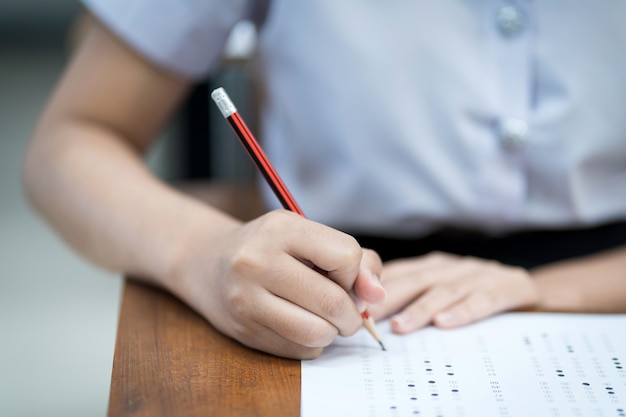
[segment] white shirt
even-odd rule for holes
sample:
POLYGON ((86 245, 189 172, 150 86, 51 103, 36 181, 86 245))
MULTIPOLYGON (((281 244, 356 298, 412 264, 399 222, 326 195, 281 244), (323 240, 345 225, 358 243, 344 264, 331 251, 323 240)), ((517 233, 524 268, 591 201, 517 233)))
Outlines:
MULTIPOLYGON (((259 37, 258 54, 264 88, 262 141, 269 158, 309 218, 349 231, 390 235, 418 235, 443 226, 465 226, 499 233, 521 229, 577 227, 626 218, 626 24, 626 2, 619 0, 586 1, 578 0, 445 0, 439 1, 271 0, 270 12, 259 37)), ((247 0, 85 0, 88 7, 128 43, 153 62, 194 80, 205 76, 219 64, 223 44, 231 27, 246 15, 247 0)), ((268 203, 278 207, 275 197, 266 193, 268 203)))

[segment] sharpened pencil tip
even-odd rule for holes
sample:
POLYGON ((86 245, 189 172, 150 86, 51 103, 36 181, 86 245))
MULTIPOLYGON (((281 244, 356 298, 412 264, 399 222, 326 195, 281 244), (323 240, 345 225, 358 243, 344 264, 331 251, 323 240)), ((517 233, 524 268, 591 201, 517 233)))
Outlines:
POLYGON ((386 351, 386 349, 382 342, 383 341, 379 341, 379 343, 383 351, 386 351))

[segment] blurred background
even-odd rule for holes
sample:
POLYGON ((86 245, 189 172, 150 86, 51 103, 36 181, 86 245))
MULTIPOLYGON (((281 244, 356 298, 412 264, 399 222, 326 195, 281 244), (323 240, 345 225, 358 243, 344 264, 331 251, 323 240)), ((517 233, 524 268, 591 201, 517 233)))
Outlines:
MULTIPOLYGON (((117 274, 101 270, 85 262, 60 241, 32 210, 23 197, 20 185, 20 167, 33 127, 71 52, 71 44, 83 11, 77 0, 1 0, 0 5, 0 267, 2 271, 0 278, 0 417, 41 416, 106 416, 122 280, 117 274)), ((225 86, 245 117, 251 118, 249 82, 245 62, 255 38, 249 24, 244 23, 235 29, 227 48, 224 68, 212 75, 207 83, 198 86, 179 113, 164 132, 148 159, 155 173, 167 181, 214 178, 244 180, 252 175, 252 166, 216 110, 209 103, 208 93, 217 84, 225 86), (224 137, 223 141, 212 139, 224 137)))
POLYGON ((121 282, 118 277, 87 264, 64 245, 31 210, 23 198, 20 186, 20 166, 35 122, 68 57, 68 31, 81 10, 76 0, 14 0, 0 2, 0 266, 2 273, 0 280, 0 416, 104 416, 106 412, 117 321, 121 282))

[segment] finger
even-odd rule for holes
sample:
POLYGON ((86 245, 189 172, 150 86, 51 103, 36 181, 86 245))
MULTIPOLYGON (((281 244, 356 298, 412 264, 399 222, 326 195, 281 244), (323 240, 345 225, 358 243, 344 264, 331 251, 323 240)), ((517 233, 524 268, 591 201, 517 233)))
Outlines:
POLYGON ((459 279, 443 283, 432 288, 425 292, 423 296, 407 306, 402 312, 391 319, 391 326, 393 331, 400 334, 405 334, 416 330, 423 327, 431 322, 437 314, 448 308, 466 297, 473 291, 476 286, 475 280, 470 277, 461 276, 459 279))
POLYGON ((290 342, 300 346, 312 348, 322 348, 329 345, 335 338, 338 334, 337 328, 326 320, 311 311, 302 308, 286 300, 279 298, 268 292, 263 295, 260 300, 263 306, 261 310, 256 312, 254 320, 259 323, 269 328, 277 334, 290 342))
POLYGON ((379 276, 381 275, 383 268, 382 261, 378 253, 371 249, 362 248, 362 254, 361 267, 368 269, 372 274, 379 276))
POLYGON ((319 317, 335 327, 336 331, 342 335, 350 335, 357 331, 361 325, 360 316, 354 303, 347 292, 336 283, 321 273, 298 261, 284 254, 285 259, 278 258, 275 263, 283 265, 280 271, 276 271, 274 276, 265 285, 266 289, 274 295, 319 317))
POLYGON ((326 272, 328 278, 340 285, 346 291, 352 289, 355 280, 360 270, 363 251, 359 244, 352 236, 316 222, 311 221, 289 212, 284 213, 296 216, 301 220, 285 231, 291 235, 287 238, 291 245, 286 251, 295 258, 312 265, 321 270, 326 272))
POLYGON ((506 271, 506 276, 501 277, 491 288, 487 288, 479 292, 475 292, 436 315, 433 321, 436 326, 448 328, 465 325, 503 311, 529 306, 537 302, 538 295, 536 286, 525 271, 521 270, 506 271))
MULTIPOLYGON (((386 292, 382 286, 379 278, 382 271, 382 261, 377 253, 368 249, 363 249, 363 255, 360 270, 354 285, 354 293, 358 302, 361 301, 368 304, 377 304, 383 302, 386 297, 386 292)), ((358 311, 362 311, 365 307, 360 308, 357 304, 358 311)))
POLYGON ((276 355, 282 357, 297 359, 312 359, 317 357, 323 352, 323 347, 311 347, 299 344, 288 338, 284 337, 268 325, 256 321, 251 323, 248 323, 246 327, 233 327, 226 333, 243 344, 251 348, 276 355))
POLYGON ((383 303, 373 307, 371 312, 377 320, 399 311, 410 303, 424 294, 432 287, 464 275, 477 268, 476 263, 468 259, 440 253, 435 253, 426 257, 411 259, 402 263, 406 265, 397 265, 389 271, 385 266, 382 281, 387 293, 387 300, 383 303))
POLYGON ((468 257, 442 257, 440 263, 435 263, 429 268, 423 271, 424 281, 427 286, 419 297, 413 297, 408 305, 402 312, 391 319, 392 330, 398 333, 408 333, 420 328, 431 322, 435 315, 468 294, 475 289, 478 284, 477 274, 485 264, 474 258, 468 257))
MULTIPOLYGON (((290 357, 301 359, 313 358, 319 355, 323 347, 331 343, 338 331, 335 326, 317 315, 287 300, 273 294, 265 287, 252 288, 237 286, 231 286, 227 302, 224 307, 228 314, 222 316, 223 321, 213 321, 219 329, 247 346, 281 356, 290 357)), ((346 296, 346 292, 336 284, 305 267, 285 254, 282 254, 296 264, 312 273, 313 277, 318 276, 321 282, 333 286, 337 293, 346 296)), ((354 304, 348 299, 349 310, 353 316, 355 330, 360 324, 360 318, 355 310, 354 304)), ((282 287, 291 288, 288 284, 282 287)))
POLYGON ((319 356, 325 343, 332 340, 337 331, 333 326, 314 315, 294 306, 286 301, 276 297, 262 289, 259 291, 247 291, 231 299, 224 307, 224 313, 219 320, 213 320, 212 323, 218 330, 249 347, 280 356, 298 359, 309 359, 319 356), (302 329, 316 329, 307 336, 302 334, 302 329), (319 325, 323 326, 321 331, 319 325))
POLYGON ((442 311, 434 317, 433 322, 436 326, 444 328, 450 328, 465 325, 487 317, 504 310, 501 306, 494 304, 488 295, 484 293, 473 293, 466 298, 460 301, 455 305, 449 307, 446 311, 442 311))
POLYGON ((392 314, 397 312, 413 300, 423 294, 431 284, 422 275, 412 275, 391 281, 387 281, 384 287, 386 292, 386 298, 384 302, 370 306, 369 310, 375 320, 379 320, 392 314))
POLYGON ((383 268, 383 275, 381 280, 384 286, 390 281, 408 276, 420 274, 434 267, 442 265, 448 264, 460 258, 459 256, 442 252, 432 252, 423 256, 422 256, 399 259, 384 263, 383 268))

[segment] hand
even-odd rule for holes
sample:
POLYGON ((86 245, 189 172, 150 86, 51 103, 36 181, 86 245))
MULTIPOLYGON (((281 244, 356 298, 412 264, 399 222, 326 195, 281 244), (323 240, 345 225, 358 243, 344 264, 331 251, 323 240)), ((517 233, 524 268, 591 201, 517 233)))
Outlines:
POLYGON ((431 323, 439 327, 455 327, 470 323, 502 311, 535 306, 539 301, 539 293, 533 280, 526 270, 482 259, 435 252, 425 256, 392 261, 384 265, 381 280, 388 296, 385 302, 371 308, 370 312, 377 319, 394 314, 391 318, 391 325, 394 332, 402 334, 411 332, 431 323))
POLYGON ((284 210, 279 210, 267 214, 249 223, 234 226, 217 245, 200 233, 190 246, 171 289, 210 321, 218 330, 251 347, 281 356, 296 358, 314 358, 339 335, 351 335, 361 327, 362 320, 348 290, 367 303, 379 303, 385 298, 385 293, 376 276, 380 274, 382 267, 380 259, 373 251, 362 249, 353 237, 284 210))

